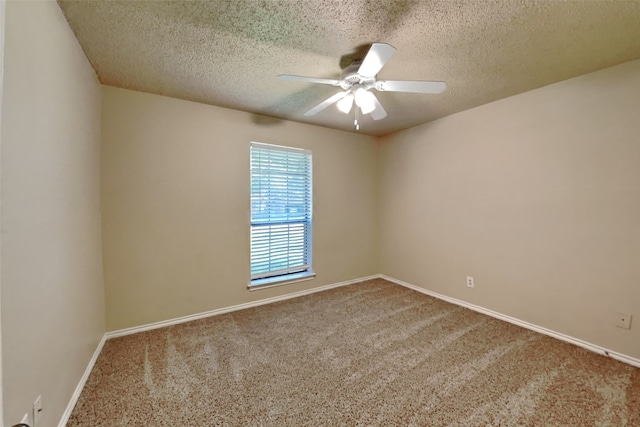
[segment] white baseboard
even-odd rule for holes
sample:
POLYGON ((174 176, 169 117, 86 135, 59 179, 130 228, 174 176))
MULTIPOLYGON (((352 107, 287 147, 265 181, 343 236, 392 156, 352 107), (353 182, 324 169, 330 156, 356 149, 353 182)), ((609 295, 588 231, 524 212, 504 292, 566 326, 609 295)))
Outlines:
POLYGON ((419 292, 456 305, 461 306, 486 315, 502 320, 545 335, 573 344, 586 349, 612 358, 625 363, 636 367, 640 367, 640 359, 625 355, 582 340, 568 335, 545 328, 486 308, 430 291, 412 284, 381 274, 378 277, 419 292))
POLYGON ((186 316, 119 330, 108 332, 106 334, 106 339, 114 338, 151 330, 179 324, 191 321, 240 310, 286 300, 307 295, 314 293, 369 280, 379 278, 380 274, 371 276, 364 277, 323 286, 319 287, 255 301, 222 308, 186 316))
POLYGON ((106 335, 103 336, 92 356, 73 394, 57 427, 65 427, 83 389, 96 362, 98 357, 101 352, 106 340, 106 335))

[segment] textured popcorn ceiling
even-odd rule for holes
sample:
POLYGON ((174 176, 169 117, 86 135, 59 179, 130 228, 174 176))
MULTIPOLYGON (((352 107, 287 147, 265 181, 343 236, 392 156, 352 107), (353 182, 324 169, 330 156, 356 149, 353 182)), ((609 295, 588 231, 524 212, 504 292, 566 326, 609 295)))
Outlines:
POLYGON ((361 133, 383 135, 522 92, 631 60, 640 58, 640 1, 503 1, 281 0, 152 1, 77 1, 59 0, 59 4, 103 84, 184 99, 285 119, 353 131, 353 117, 345 115, 330 107, 313 117, 304 117, 303 113, 339 90, 333 86, 277 80, 276 76, 283 73, 336 79, 350 57, 362 57, 370 43, 384 41, 399 50, 378 75, 380 79, 403 80, 444 80, 449 88, 442 94, 376 93, 389 115, 379 122, 363 116, 361 133))

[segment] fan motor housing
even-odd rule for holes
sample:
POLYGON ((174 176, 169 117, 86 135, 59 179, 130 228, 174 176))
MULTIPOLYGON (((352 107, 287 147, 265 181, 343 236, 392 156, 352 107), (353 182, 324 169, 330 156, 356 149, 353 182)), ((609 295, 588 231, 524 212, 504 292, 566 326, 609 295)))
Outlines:
POLYGON ((357 73, 362 63, 362 60, 357 60, 343 70, 341 76, 340 86, 344 89, 348 89, 354 85, 359 84, 365 86, 367 86, 375 82, 375 77, 366 77, 357 73))

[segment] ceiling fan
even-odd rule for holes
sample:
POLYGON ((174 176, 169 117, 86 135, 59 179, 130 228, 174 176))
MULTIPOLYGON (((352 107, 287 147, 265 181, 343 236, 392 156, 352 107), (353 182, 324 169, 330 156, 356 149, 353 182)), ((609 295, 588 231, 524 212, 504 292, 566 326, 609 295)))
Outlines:
POLYGON ((443 92, 447 86, 444 82, 430 81, 415 81, 377 80, 376 76, 385 64, 389 61, 396 51, 393 46, 383 43, 373 43, 371 47, 363 60, 356 60, 342 71, 340 80, 281 74, 277 77, 282 80, 301 81, 342 87, 343 91, 335 94, 303 114, 307 116, 313 116, 336 102, 337 108, 347 115, 356 102, 354 126, 359 131, 359 113, 368 114, 375 120, 379 120, 387 116, 387 113, 371 90, 394 92, 404 92, 437 94, 443 92))

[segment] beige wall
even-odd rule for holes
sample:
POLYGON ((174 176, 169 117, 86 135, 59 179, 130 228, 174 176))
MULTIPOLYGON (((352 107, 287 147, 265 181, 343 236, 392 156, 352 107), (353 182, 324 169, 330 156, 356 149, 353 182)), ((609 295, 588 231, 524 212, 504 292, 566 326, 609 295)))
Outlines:
POLYGON ((376 177, 377 141, 371 137, 267 118, 233 110, 104 86, 102 121, 102 193, 105 284, 107 304, 107 330, 116 330, 266 298, 370 275, 377 273, 376 206, 376 177), (318 277, 310 281, 251 292, 247 288, 249 277, 249 141, 254 141, 306 148, 313 151, 314 226, 313 231, 313 267, 318 277))
MULTIPOLYGON (((0 148, 2 145, 2 103, 3 95, 4 73, 4 59, 5 37, 5 14, 6 2, 0 2, 0 148)), ((1 266, 1 243, 0 245, 0 425, 3 425, 3 388, 2 365, 2 322, 1 309, 2 305, 1 266)), ((1 185, 1 158, 0 160, 0 187, 1 185)), ((1 223, 1 196, 0 198, 0 225, 1 223)))
POLYGON ((635 61, 482 106, 384 138, 380 148, 380 268, 382 273, 445 295, 475 304, 639 358, 640 348, 640 61, 635 61), (613 327, 616 310, 636 315, 630 331, 613 327), (467 275, 475 277, 475 289, 466 288, 465 281, 467 275))
POLYGON ((27 412, 38 395, 42 395, 44 410, 41 427, 49 427, 57 425, 91 357, 104 333, 104 294, 101 263, 99 161, 101 91, 99 83, 56 3, 48 2, 6 2, 5 75, 2 114, 1 193, 2 225, 2 348, 4 403, 4 425, 14 425, 27 412))

